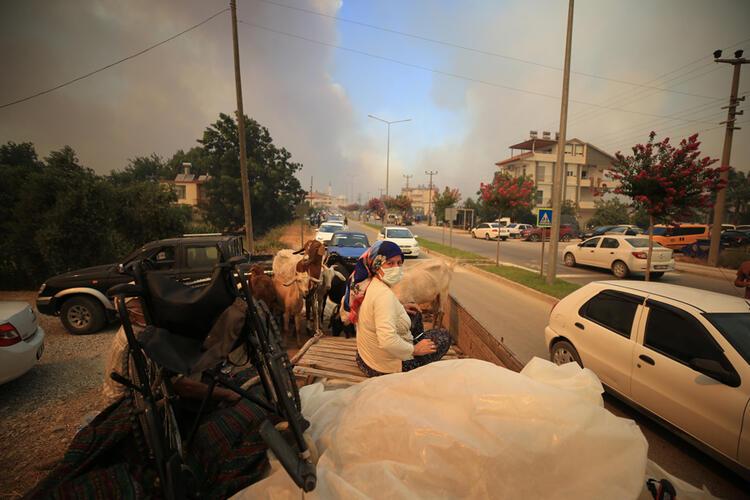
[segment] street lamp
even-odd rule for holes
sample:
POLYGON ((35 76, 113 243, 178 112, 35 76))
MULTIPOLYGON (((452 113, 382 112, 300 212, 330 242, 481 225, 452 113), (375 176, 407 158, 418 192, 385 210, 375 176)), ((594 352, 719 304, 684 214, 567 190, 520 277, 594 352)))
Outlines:
MULTIPOLYGON (((386 175, 385 196, 388 197, 389 195, 389 164, 390 142, 390 126, 393 124, 411 121, 411 118, 399 120, 391 121, 385 120, 370 114, 368 114, 368 117, 379 121, 387 124, 387 132, 388 136, 387 143, 386 171, 386 175)), ((385 226, 385 216, 382 222, 385 226)), ((387 216, 387 209, 386 211, 386 218, 387 216)))

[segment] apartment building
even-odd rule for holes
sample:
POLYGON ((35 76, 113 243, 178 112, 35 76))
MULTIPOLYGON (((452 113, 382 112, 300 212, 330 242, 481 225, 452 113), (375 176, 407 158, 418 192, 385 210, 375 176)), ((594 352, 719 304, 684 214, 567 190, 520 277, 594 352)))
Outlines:
MULTIPOLYGON (((565 154, 565 177, 564 200, 570 200, 575 203, 579 211, 579 218, 583 224, 593 215, 596 188, 612 187, 613 182, 604 175, 615 160, 613 156, 589 143, 574 138, 566 141, 565 154)), ((528 139, 510 146, 511 154, 509 158, 495 163, 500 172, 506 172, 514 176, 526 175, 534 180, 536 189, 534 202, 535 206, 551 206, 552 190, 554 170, 557 159, 557 141, 552 138, 550 132, 544 132, 540 138, 535 131, 531 131, 528 139)))
MULTIPOLYGON (((422 185, 416 187, 402 188, 401 195, 405 196, 411 200, 414 215, 425 216, 428 214, 430 202, 430 188, 422 185)), ((438 194, 437 188, 433 187, 432 197, 431 199, 433 204, 438 194)))

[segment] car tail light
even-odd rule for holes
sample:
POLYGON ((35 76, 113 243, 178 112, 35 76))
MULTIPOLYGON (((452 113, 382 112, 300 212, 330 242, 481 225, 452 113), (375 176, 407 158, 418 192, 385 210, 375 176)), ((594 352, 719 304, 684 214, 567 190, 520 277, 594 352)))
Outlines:
POLYGON ((632 255, 638 259, 647 259, 647 252, 639 251, 635 252, 632 252, 632 255))
POLYGON ((498 229, 494 228, 493 227, 492 232, 498 232, 498 229))
POLYGON ((0 347, 4 347, 11 346, 18 343, 22 340, 16 329, 11 323, 0 324, 0 347))

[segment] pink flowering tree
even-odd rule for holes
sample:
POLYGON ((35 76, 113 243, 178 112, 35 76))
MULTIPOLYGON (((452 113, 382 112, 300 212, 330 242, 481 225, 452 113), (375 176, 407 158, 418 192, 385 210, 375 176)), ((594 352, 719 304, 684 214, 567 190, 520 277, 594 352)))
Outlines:
POLYGON ((497 211, 499 217, 505 213, 515 212, 519 209, 527 209, 531 207, 534 190, 534 182, 531 178, 524 176, 518 177, 514 177, 506 173, 499 173, 495 175, 492 183, 486 184, 481 182, 479 193, 482 198, 484 205, 492 211, 497 211))
POLYGON ((649 242, 647 260, 646 281, 650 280, 653 245, 653 228, 655 223, 671 223, 677 220, 693 217, 696 209, 712 207, 712 194, 725 186, 719 175, 727 167, 711 168, 717 160, 701 155, 697 133, 682 141, 677 146, 671 145, 669 137, 655 143, 656 134, 652 131, 646 144, 638 144, 632 148, 632 156, 624 156, 619 152, 615 153, 616 160, 607 176, 615 181, 615 186, 611 191, 631 198, 635 209, 643 209, 649 216, 649 242))
POLYGON ((372 213, 376 214, 378 218, 383 219, 385 216, 385 204, 381 199, 377 198, 373 198, 368 201, 367 206, 367 210, 372 213))

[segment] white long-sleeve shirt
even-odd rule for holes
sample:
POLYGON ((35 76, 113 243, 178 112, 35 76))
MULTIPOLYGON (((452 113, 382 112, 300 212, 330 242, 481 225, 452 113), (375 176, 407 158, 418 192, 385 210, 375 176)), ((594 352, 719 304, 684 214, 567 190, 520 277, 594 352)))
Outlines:
POLYGON ((376 277, 372 279, 360 308, 357 326, 357 349, 363 361, 372 369, 385 373, 402 372, 402 361, 412 359, 414 349, 412 336, 410 331, 411 321, 406 311, 395 295, 388 286, 376 277))

